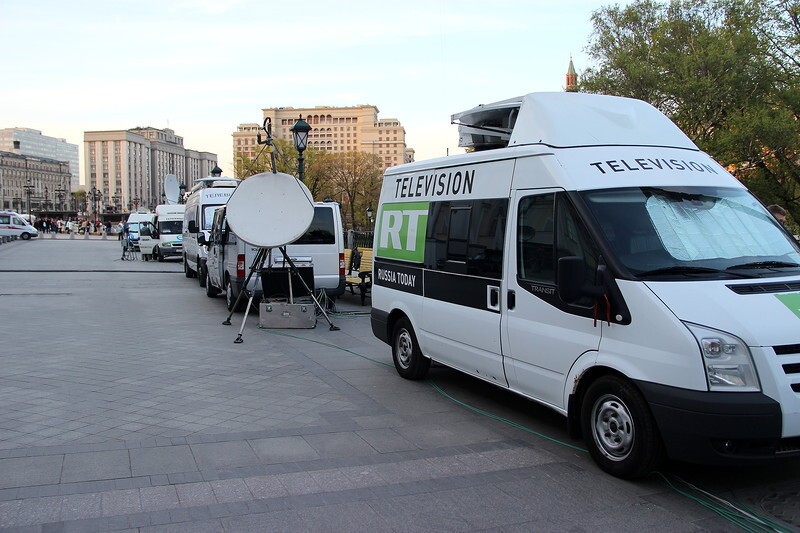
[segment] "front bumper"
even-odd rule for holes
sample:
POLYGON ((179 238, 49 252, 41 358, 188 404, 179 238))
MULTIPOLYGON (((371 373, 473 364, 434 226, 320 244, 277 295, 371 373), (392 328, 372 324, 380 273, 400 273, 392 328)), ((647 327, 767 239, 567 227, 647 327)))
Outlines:
POLYGON ((637 386, 647 401, 655 418, 669 457, 676 460, 707 464, 742 464, 763 462, 789 456, 800 457, 800 437, 782 438, 782 414, 780 404, 762 393, 736 393, 693 391, 648 382, 636 381, 637 386))

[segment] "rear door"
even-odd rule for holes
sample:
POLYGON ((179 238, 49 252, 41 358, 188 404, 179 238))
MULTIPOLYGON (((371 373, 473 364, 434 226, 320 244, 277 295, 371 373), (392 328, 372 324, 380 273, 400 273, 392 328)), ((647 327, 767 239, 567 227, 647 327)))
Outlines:
MULTIPOLYGON (((294 260, 302 262, 310 259, 313 265, 315 289, 323 288, 327 290, 332 290, 338 288, 340 284, 339 254, 343 251, 340 218, 335 211, 339 209, 338 203, 329 204, 317 204, 314 208, 314 217, 307 231, 297 240, 286 247, 288 255, 294 260)), ((275 250, 274 255, 276 260, 281 259, 281 254, 275 250)))

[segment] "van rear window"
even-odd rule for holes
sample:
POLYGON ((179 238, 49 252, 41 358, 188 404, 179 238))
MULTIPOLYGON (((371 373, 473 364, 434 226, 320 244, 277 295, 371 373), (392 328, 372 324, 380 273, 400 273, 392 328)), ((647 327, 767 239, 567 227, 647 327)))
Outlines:
POLYGON ((336 242, 335 237, 335 231, 333 212, 330 207, 315 207, 314 216, 311 224, 305 234, 291 244, 333 244, 336 242))

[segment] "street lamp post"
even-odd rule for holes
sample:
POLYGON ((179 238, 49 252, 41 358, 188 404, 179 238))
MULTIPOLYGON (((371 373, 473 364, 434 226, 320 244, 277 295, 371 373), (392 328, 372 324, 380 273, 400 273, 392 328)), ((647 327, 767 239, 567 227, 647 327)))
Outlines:
POLYGON ((58 206, 60 211, 64 211, 64 200, 66 191, 63 187, 59 187, 55 192, 58 200, 58 206))
POLYGON ((369 228, 367 229, 371 229, 373 225, 373 211, 370 205, 366 210, 366 214, 369 221, 369 228))
POLYGON ((31 196, 35 188, 31 183, 29 178, 25 186, 23 186, 27 199, 28 214, 29 218, 29 222, 32 223, 31 218, 31 196))
POLYGON ((296 148, 298 152, 298 177, 301 182, 304 180, 304 160, 303 153, 307 147, 308 139, 308 135, 312 128, 301 116, 299 118, 295 123, 290 130, 293 136, 296 148))
POLYGON ((94 185, 87 194, 89 198, 92 203, 92 207, 94 215, 94 219, 97 220, 97 203, 100 198, 102 198, 102 192, 98 191, 94 185))

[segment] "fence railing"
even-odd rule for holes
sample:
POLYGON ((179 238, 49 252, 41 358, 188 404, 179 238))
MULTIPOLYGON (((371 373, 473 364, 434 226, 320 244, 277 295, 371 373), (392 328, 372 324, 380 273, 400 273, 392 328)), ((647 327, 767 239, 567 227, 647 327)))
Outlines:
POLYGON ((373 244, 374 231, 362 231, 348 230, 344 236, 346 247, 350 249, 359 248, 372 248, 373 244))

